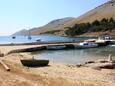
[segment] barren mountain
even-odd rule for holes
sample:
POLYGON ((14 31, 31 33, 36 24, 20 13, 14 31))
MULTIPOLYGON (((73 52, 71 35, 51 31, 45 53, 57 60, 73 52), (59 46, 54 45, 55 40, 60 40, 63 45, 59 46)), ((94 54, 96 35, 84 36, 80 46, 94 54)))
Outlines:
POLYGON ((112 0, 99 6, 93 9, 88 12, 73 20, 69 22, 64 24, 66 26, 71 26, 77 23, 81 23, 92 22, 96 20, 100 20, 104 18, 111 18, 111 17, 115 19, 115 0, 112 0))
POLYGON ((65 33, 64 34, 65 27, 70 27, 78 23, 81 23, 92 22, 96 20, 100 20, 104 18, 111 18, 111 17, 115 19, 115 0, 111 0, 93 9, 77 18, 70 18, 72 17, 67 18, 59 19, 52 21, 46 25, 45 26, 36 28, 30 29, 30 31, 32 35, 45 34, 53 34, 60 35, 64 35, 65 33))
POLYGON ((65 17, 67 18, 57 19, 52 21, 45 25, 41 27, 39 27, 33 28, 28 31, 29 30, 23 30, 19 31, 12 35, 28 35, 30 31, 31 36, 32 35, 36 35, 44 33, 48 31, 56 31, 54 32, 60 31, 63 25, 68 22, 73 20, 75 18, 69 17, 65 17))
POLYGON ((28 30, 24 29, 22 30, 21 30, 13 34, 14 35, 24 35, 28 34, 28 30))

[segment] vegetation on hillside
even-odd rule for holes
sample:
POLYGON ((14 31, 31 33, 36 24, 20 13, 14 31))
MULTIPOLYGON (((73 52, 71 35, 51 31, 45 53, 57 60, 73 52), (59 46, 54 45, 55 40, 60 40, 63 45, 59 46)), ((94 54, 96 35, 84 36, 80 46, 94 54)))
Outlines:
POLYGON ((51 31, 47 31, 43 33, 40 34, 53 34, 57 32, 60 32, 62 30, 53 30, 51 31))
POLYGON ((103 19, 99 21, 97 20, 93 21, 95 22, 89 23, 90 22, 84 23, 76 24, 72 27, 64 27, 68 30, 65 30, 65 34, 69 36, 81 35, 82 34, 89 32, 97 32, 102 31, 102 32, 115 30, 115 20, 112 18, 108 19, 104 18, 103 19))

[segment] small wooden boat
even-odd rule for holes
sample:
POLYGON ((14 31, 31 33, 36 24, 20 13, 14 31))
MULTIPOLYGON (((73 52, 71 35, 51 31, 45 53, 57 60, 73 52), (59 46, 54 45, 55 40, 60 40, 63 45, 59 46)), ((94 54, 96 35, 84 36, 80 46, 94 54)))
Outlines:
POLYGON ((47 66, 49 62, 49 60, 36 59, 23 59, 25 60, 21 60, 21 62, 24 66, 31 67, 46 66, 47 66))
POLYGON ((12 39, 15 39, 17 37, 13 36, 12 39))
POLYGON ((28 39, 31 40, 32 39, 31 36, 28 36, 28 39))
POLYGON ((35 40, 38 42, 39 42, 42 40, 40 39, 35 40))

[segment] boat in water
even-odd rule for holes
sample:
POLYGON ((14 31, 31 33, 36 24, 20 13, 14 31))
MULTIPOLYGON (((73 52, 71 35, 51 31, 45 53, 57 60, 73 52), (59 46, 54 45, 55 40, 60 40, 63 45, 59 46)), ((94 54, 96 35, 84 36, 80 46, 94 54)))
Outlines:
POLYGON ((42 40, 40 39, 35 40, 38 42, 39 42, 42 40))
POLYGON ((115 40, 112 40, 112 37, 108 35, 101 35, 103 36, 99 36, 98 39, 89 39, 84 41, 87 42, 93 42, 97 44, 99 45, 97 46, 106 46, 110 44, 115 44, 115 40))
POLYGON ((23 65, 23 66, 32 67, 47 66, 49 62, 49 60, 36 59, 22 59, 24 60, 20 60, 23 65))
POLYGON ((78 44, 74 44, 74 47, 79 49, 90 48, 94 48, 98 47, 98 44, 97 44, 93 42, 82 42, 78 44))
POLYGON ((31 34, 29 29, 28 35, 28 39, 31 40, 32 39, 31 34))
POLYGON ((98 37, 98 39, 94 42, 96 43, 100 46, 106 46, 112 43, 112 41, 113 41, 111 36, 107 35, 105 35, 98 37))
POLYGON ((15 39, 17 37, 13 36, 12 39, 15 39))

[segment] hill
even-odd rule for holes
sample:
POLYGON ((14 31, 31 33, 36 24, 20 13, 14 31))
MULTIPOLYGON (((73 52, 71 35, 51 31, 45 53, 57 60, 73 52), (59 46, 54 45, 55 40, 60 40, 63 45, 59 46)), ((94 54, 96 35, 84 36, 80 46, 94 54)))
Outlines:
MULTIPOLYGON (((84 23, 90 22, 90 23, 96 20, 100 20, 99 21, 103 19, 103 18, 107 18, 108 19, 112 17, 114 20, 115 18, 115 0, 110 0, 112 1, 109 1, 93 9, 77 18, 73 18, 69 17, 69 18, 58 19, 53 21, 42 27, 34 28, 30 30, 32 32, 30 33, 34 35, 43 34, 49 34, 62 35, 66 35, 65 32, 66 28, 64 27, 71 27, 75 25, 75 24, 84 23)), ((87 35, 89 34, 84 33, 87 35)), ((114 34, 115 34, 115 33, 111 33, 114 34)))
MULTIPOLYGON (((85 23, 90 22, 91 23, 96 20, 100 20, 99 21, 103 19, 104 18, 110 19, 112 17, 114 20, 115 18, 115 13, 114 8, 115 10, 115 0, 110 0, 112 1, 109 1, 93 9, 88 12, 73 20, 64 24, 64 27, 63 25, 62 29, 64 30, 66 29, 63 29, 64 28, 67 27, 71 27, 75 25, 76 24, 85 23)), ((111 35, 112 33, 112 35, 115 34, 115 31, 111 32, 107 32, 93 33, 90 32, 90 33, 86 33, 82 35, 87 36, 89 36, 91 34, 91 36, 94 35, 92 36, 97 36, 102 34, 107 33, 111 35)), ((57 33, 61 35, 65 34, 65 31, 63 31, 57 33)))
POLYGON ((65 26, 72 26, 77 23, 81 23, 92 22, 96 20, 100 20, 104 18, 111 18, 111 17, 115 19, 115 0, 112 0, 99 6, 86 13, 75 19, 67 23, 65 23, 65 26))
POLYGON ((13 34, 14 35, 28 35, 28 31, 29 33, 30 31, 31 35, 35 35, 42 34, 46 32, 47 32, 48 35, 50 33, 49 31, 53 32, 51 31, 56 32, 60 31, 62 26, 66 23, 73 20, 75 18, 71 17, 65 17, 67 18, 57 19, 52 21, 45 25, 41 27, 38 27, 30 29, 29 31, 24 29, 24 30, 19 31, 13 34), (49 32, 49 33, 48 33, 48 32, 49 32))
POLYGON ((21 30, 13 34, 14 35, 24 35, 28 34, 28 30, 24 29, 22 30, 21 30))

